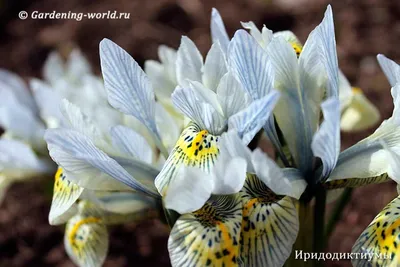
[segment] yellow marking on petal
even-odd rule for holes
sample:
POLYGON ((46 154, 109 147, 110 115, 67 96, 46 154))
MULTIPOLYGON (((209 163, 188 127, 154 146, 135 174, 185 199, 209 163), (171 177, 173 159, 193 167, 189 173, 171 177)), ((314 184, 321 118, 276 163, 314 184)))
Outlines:
POLYGON ((365 178, 353 178, 341 179, 330 181, 325 183, 324 186, 327 189, 351 188, 372 184, 376 184, 385 182, 389 180, 391 180, 390 179, 387 173, 384 173, 378 176, 365 178))
POLYGON ((389 266, 400 266, 400 198, 399 196, 392 201, 378 214, 367 228, 363 232, 357 240, 352 248, 352 252, 357 253, 366 253, 372 255, 367 263, 367 259, 357 259, 352 261, 353 266, 378 266, 382 267, 389 266), (376 255, 382 255, 379 257, 376 255))
POLYGON ((63 173, 63 169, 60 167, 59 166, 55 175, 55 181, 57 182, 59 180, 63 173))
POLYGON ((299 57, 302 51, 303 47, 300 43, 292 41, 293 42, 289 42, 292 46, 296 53, 297 57, 299 57))
POLYGON ((207 172, 208 172, 215 162, 219 153, 219 149, 217 143, 220 137, 209 134, 207 130, 202 129, 196 124, 192 122, 185 128, 165 163, 160 173, 155 180, 155 184, 161 195, 165 195, 165 192, 168 185, 175 177, 176 172, 179 168, 181 164, 188 166, 198 167, 207 172))
POLYGON ((73 227, 69 235, 69 242, 75 247, 73 244, 75 244, 75 240, 76 234, 80 227, 85 224, 97 223, 101 221, 101 219, 100 218, 92 217, 88 217, 76 223, 73 227))
POLYGON ((228 196, 215 197, 209 201, 199 210, 190 214, 184 214, 178 219, 171 232, 168 244, 171 260, 173 266, 238 266, 239 256, 239 244, 241 223, 242 219, 241 212, 241 202, 239 198, 228 196))
POLYGON ((362 89, 358 87, 353 87, 351 88, 353 93, 355 94, 359 94, 363 93, 362 89))

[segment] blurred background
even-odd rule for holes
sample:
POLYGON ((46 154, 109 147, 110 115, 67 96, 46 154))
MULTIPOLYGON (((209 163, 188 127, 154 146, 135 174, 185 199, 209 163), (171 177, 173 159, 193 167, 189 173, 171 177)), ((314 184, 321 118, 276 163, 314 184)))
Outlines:
MULTIPOLYGON (((340 67, 353 85, 361 87, 367 96, 380 109, 382 120, 390 117, 393 107, 389 85, 377 64, 376 55, 382 53, 400 63, 400 0, 348 0, 338 1, 316 0, 220 0, 216 1, 186 0, 105 0, 101 1, 87 0, 58 1, 54 0, 0 0, 0 67, 10 70, 27 79, 34 77, 42 78, 42 66, 50 51, 58 50, 66 55, 74 46, 78 46, 89 59, 96 73, 100 73, 98 45, 102 38, 108 37, 125 49, 143 66, 144 60, 157 58, 157 48, 161 43, 178 49, 181 35, 187 35, 195 42, 204 54, 210 46, 209 22, 212 6, 220 11, 230 36, 240 27, 240 21, 253 21, 260 27, 264 24, 273 31, 292 30, 303 43, 308 34, 321 20, 327 4, 331 2, 334 13, 338 54, 340 67), (112 20, 36 20, 32 19, 20 20, 17 15, 23 9, 30 14, 34 11, 45 12, 102 12, 113 11, 130 13, 130 19, 112 20)), ((51 197, 52 177, 47 177, 48 183, 33 181, 13 185, 0 207, 0 267, 39 266, 74 266, 65 254, 63 246, 63 227, 49 226, 47 219, 51 197)), ((140 225, 127 225, 110 228, 110 250, 105 266, 169 266, 167 247, 167 234, 157 221, 140 225)), ((355 190, 329 242, 328 252, 350 252, 352 245, 362 231, 385 205, 396 196, 395 183, 378 184, 355 190)), ((355 134, 342 134, 342 149, 371 134, 372 130, 355 134)), ((327 266, 351 266, 349 261, 327 262, 327 266)))

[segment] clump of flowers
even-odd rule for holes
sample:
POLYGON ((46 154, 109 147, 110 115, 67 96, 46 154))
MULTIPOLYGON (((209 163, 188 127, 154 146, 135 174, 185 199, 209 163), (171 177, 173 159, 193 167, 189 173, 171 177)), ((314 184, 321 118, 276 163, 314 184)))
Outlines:
MULTIPOLYGON (((371 127, 380 120, 379 112, 358 89, 353 89, 338 67, 332 9, 329 5, 322 21, 311 33, 303 46, 292 32, 287 31, 274 33, 264 26, 261 31, 249 21, 230 40, 218 11, 212 10, 211 26, 212 46, 204 59, 191 39, 184 36, 177 51, 162 45, 159 50, 160 61, 147 61, 144 72, 134 59, 118 45, 107 39, 100 42, 100 55, 105 93, 108 103, 97 102, 94 109, 85 110, 88 105, 63 99, 60 111, 63 123, 57 128, 46 130, 45 137, 51 157, 58 165, 50 223, 62 223, 68 220, 65 240, 68 253, 79 266, 99 266, 104 261, 107 249, 106 225, 156 216, 163 217, 171 229, 168 245, 172 266, 269 266, 298 265, 289 260, 293 247, 320 252, 324 249, 324 216, 326 201, 337 195, 339 189, 350 188, 397 179, 400 142, 398 99, 400 66, 382 56, 378 58, 391 83, 395 107, 392 117, 384 121, 373 134, 340 153, 340 131, 357 131, 371 127), (259 148, 252 151, 247 145, 258 135, 265 135, 276 150, 276 158, 270 158, 259 148), (313 210, 311 227, 307 227, 309 211, 313 210), (103 117, 116 118, 105 124, 103 117), (104 114, 97 111, 105 106, 104 114)), ((394 253, 386 262, 353 260, 355 267, 370 264, 388 266, 397 262, 398 231, 395 199, 371 224, 354 246, 354 252, 394 253)), ((97 97, 97 92, 91 92, 89 99, 97 97)))

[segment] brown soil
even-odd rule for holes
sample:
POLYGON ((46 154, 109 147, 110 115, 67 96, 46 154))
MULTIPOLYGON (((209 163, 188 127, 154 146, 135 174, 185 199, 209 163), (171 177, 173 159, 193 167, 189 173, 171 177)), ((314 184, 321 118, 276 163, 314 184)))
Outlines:
MULTIPOLYGON (((210 45, 209 30, 210 7, 215 7, 221 12, 230 34, 240 27, 239 21, 254 20, 258 26, 264 24, 274 31, 291 29, 304 41, 310 31, 320 22, 328 0, 224 0, 214 1, 156 0, 152 1, 138 0, 107 0, 101 1, 79 0, 63 1, 45 0, 29 1, 2 0, 0 10, 0 47, 1 67, 9 69, 25 77, 40 77, 42 64, 50 50, 66 51, 77 44, 89 58, 95 70, 99 73, 98 43, 104 37, 110 38, 124 48, 141 64, 147 59, 155 59, 158 44, 165 44, 177 48, 182 34, 191 37, 204 53, 210 45), (18 14, 20 10, 48 12, 55 10, 61 12, 104 12, 108 10, 131 13, 130 20, 56 20, 18 20, 18 14)), ((382 53, 400 62, 399 38, 400 34, 400 2, 395 0, 347 0, 333 2, 340 66, 352 83, 361 87, 369 98, 379 107, 383 119, 390 117, 393 108, 389 86, 375 60, 376 53, 382 53)), ((49 204, 49 189, 39 181, 13 185, 4 202, 0 207, 0 267, 19 266, 73 266, 64 252, 62 242, 64 228, 48 226, 47 219, 49 204)), ((110 229, 110 252, 105 266, 170 266, 166 249, 167 235, 157 221, 136 226, 128 225, 110 229)), ((394 182, 356 189, 329 243, 328 252, 349 252, 354 241, 373 218, 396 194, 394 182)), ((343 134, 343 149, 371 133, 371 130, 356 134, 343 134)), ((349 261, 327 262, 328 266, 351 266, 349 261)))

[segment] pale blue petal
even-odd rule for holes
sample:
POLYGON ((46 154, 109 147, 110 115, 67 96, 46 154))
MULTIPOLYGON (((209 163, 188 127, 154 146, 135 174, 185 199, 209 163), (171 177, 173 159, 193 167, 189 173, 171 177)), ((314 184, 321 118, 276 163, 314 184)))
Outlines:
POLYGON ((122 183, 138 191, 156 197, 160 197, 155 191, 150 189, 136 180, 117 162, 95 146, 89 138, 78 132, 73 130, 59 129, 50 129, 46 131, 45 140, 47 141, 50 155, 64 170, 72 174, 70 178, 75 181, 80 186, 90 189, 99 189, 112 190, 112 188, 124 188, 120 183, 122 183))
POLYGON ((192 40, 185 36, 182 36, 180 46, 177 52, 176 70, 177 80, 179 85, 183 86, 187 85, 186 80, 202 82, 202 76, 203 58, 201 54, 192 40))
POLYGON ((400 68, 399 64, 398 64, 385 56, 381 54, 380 53, 377 57, 379 63, 391 86, 395 86, 400 80, 400 68))
POLYGON ((222 19, 217 9, 213 8, 212 10, 211 21, 211 34, 212 42, 214 43, 219 42, 224 53, 227 51, 229 42, 229 37, 222 19))
POLYGON ((334 98, 330 98, 321 104, 324 120, 318 130, 315 134, 312 141, 311 147, 313 151, 315 157, 319 157, 322 161, 323 165, 322 175, 318 178, 323 180, 326 179, 335 167, 339 156, 340 150, 340 103, 338 99, 334 98))
POLYGON ((256 100, 252 103, 245 109, 241 111, 229 118, 228 123, 228 128, 236 131, 242 139, 245 144, 248 144, 267 122, 279 98, 280 93, 276 91, 272 91, 266 96, 258 100, 256 100))
POLYGON ((244 89, 249 93, 253 100, 259 99, 269 93, 273 87, 273 70, 266 52, 262 49, 252 36, 248 34, 245 30, 238 30, 230 43, 228 53, 228 62, 230 67, 237 76, 242 84, 244 89))
POLYGON ((109 103, 115 108, 124 113, 135 117, 140 121, 154 134, 157 140, 159 138, 155 122, 155 102, 153 89, 149 79, 134 59, 125 51, 120 47, 108 39, 103 39, 100 43, 100 52, 101 66, 106 90, 107 90, 109 103))
POLYGON ((112 142, 114 147, 118 149, 128 156, 130 156, 141 160, 151 165, 153 158, 153 153, 152 149, 149 145, 144 137, 136 132, 130 128, 122 125, 114 126, 110 131, 112 142))
POLYGON ((320 63, 324 66, 326 75, 328 79, 327 83, 326 94, 328 98, 332 96, 337 97, 339 93, 338 90, 339 73, 336 46, 334 26, 332 10, 331 6, 328 5, 323 21, 311 32, 304 47, 299 59, 300 63, 305 71, 307 71, 306 62, 310 60, 310 57, 316 57, 320 63))
POLYGON ((275 118, 291 153, 293 155, 296 165, 303 173, 311 170, 313 157, 311 149, 311 143, 312 137, 319 123, 319 108, 317 100, 310 89, 299 83, 299 67, 297 57, 295 52, 291 45, 281 37, 277 37, 272 40, 267 49, 269 55, 275 71, 275 88, 281 92, 281 96, 274 111, 275 118))

